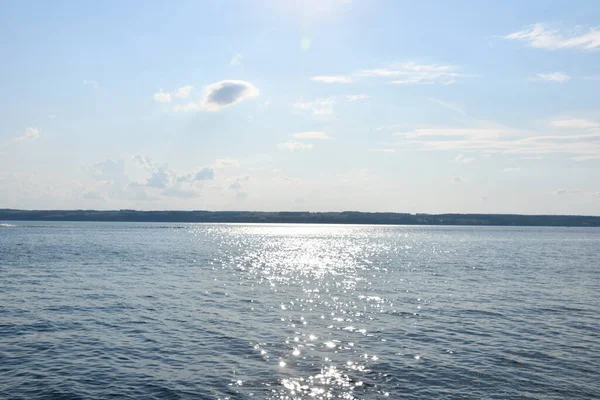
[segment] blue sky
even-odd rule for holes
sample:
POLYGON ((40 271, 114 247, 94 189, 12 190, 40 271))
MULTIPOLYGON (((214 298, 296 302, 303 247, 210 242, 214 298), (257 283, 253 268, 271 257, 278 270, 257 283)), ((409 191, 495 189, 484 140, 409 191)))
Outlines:
POLYGON ((600 9, 594 1, 553 2, 306 0, 241 1, 87 2, 0 1, 0 92, 0 207, 23 208, 274 210, 600 214, 600 63, 600 9))

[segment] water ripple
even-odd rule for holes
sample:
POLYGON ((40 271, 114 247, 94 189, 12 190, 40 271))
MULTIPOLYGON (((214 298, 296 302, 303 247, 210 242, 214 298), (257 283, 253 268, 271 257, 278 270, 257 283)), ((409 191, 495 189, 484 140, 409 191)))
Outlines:
POLYGON ((14 223, 0 235, 0 398, 15 399, 324 399, 445 398, 468 399, 493 398, 585 399, 600 398, 600 303, 597 297, 600 229, 381 227, 363 226, 70 223, 36 224, 14 223))

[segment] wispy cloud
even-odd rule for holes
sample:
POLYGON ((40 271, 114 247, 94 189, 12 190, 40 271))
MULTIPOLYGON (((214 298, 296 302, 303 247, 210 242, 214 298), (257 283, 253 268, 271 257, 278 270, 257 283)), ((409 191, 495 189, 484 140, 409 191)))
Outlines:
POLYGON ((154 100, 158 102, 165 103, 171 102, 174 97, 183 99, 188 98, 192 90, 193 90, 193 86, 187 85, 174 90, 170 92, 166 92, 162 89, 158 92, 153 95, 154 100))
POLYGON ((217 169, 226 168, 231 168, 238 167, 240 166, 240 162, 236 159, 230 158, 221 158, 216 160, 213 166, 217 169))
POLYGON ((520 172, 522 169, 519 167, 510 167, 508 168, 504 168, 503 171, 506 172, 520 172))
POLYGON ((452 65, 422 64, 410 62, 404 63, 394 63, 381 68, 371 69, 365 69, 345 75, 323 76, 316 76, 311 78, 311 80, 325 83, 349 83, 368 78, 384 78, 391 79, 388 83, 397 84, 440 84, 445 85, 455 83, 458 78, 470 76, 462 73, 460 67, 452 65))
POLYGON ((317 139, 322 140, 331 139, 331 137, 326 134, 327 133, 316 131, 308 131, 306 132, 301 132, 292 134, 291 136, 295 138, 302 139, 317 139))
POLYGON ((389 153, 395 153, 396 151, 396 149, 392 148, 374 148, 367 151, 372 152, 389 153))
POLYGON ((600 154, 592 154, 588 155, 585 155, 572 157, 573 160, 578 161, 583 161, 600 160, 600 154))
POLYGON ((200 181, 213 180, 215 176, 214 168, 210 167, 205 167, 196 172, 191 172, 187 174, 177 176, 177 182, 189 182, 200 181))
POLYGON ((398 63, 382 69, 366 70, 361 71, 359 75, 370 77, 385 77, 396 78, 390 83, 397 84, 450 84, 455 83, 456 79, 465 75, 461 74, 459 66, 449 65, 423 64, 419 64, 412 62, 407 63, 398 63))
POLYGON ((177 177, 175 172, 170 169, 167 164, 159 164, 154 162, 151 158, 139 155, 134 157, 134 161, 141 167, 151 173, 151 175, 143 185, 153 188, 159 188, 163 189, 169 187, 175 182, 177 177))
POLYGON ((158 102, 165 103, 170 102, 172 97, 170 93, 162 92, 164 91, 159 91, 153 95, 154 100, 158 102))
POLYGON ((581 190, 577 189, 560 189, 555 192, 556 195, 568 195, 581 194, 582 192, 581 190))
POLYGON ((459 164, 467 164, 472 162, 476 160, 473 158, 465 157, 461 154, 460 153, 457 157, 452 160, 451 161, 451 162, 459 164))
POLYGON ((550 125, 557 128, 572 129, 583 129, 596 128, 600 127, 600 123, 594 121, 583 119, 559 119, 550 121, 550 125))
POLYGON ((395 130, 394 129, 406 128, 407 126, 407 124, 394 124, 392 125, 380 126, 375 128, 376 131, 395 130))
POLYGON ((280 143, 276 146, 281 150, 295 151, 298 150, 307 150, 312 149, 313 145, 294 141, 287 141, 289 142, 280 143))
POLYGON ((231 59, 229 64, 234 67, 239 66, 243 57, 242 54, 238 53, 236 53, 231 59))
POLYGON ((193 86, 188 85, 188 86, 181 87, 175 90, 173 93, 176 97, 181 98, 185 98, 189 97, 190 94, 193 89, 193 86))
POLYGON ((593 132, 573 135, 549 134, 540 134, 535 131, 518 130, 496 125, 468 127, 461 128, 451 127, 441 127, 421 128, 403 133, 396 133, 402 140, 395 143, 386 143, 387 146, 393 145, 397 148, 408 151, 443 151, 480 152, 484 155, 496 153, 509 154, 517 154, 531 156, 538 156, 546 154, 562 154, 577 158, 581 161, 600 154, 600 132, 593 132))
POLYGON ((299 101, 293 104, 293 107, 301 110, 305 110, 309 111, 314 115, 320 116, 325 115, 329 115, 333 114, 333 107, 335 104, 335 99, 332 97, 326 98, 318 99, 311 101, 306 101, 302 99, 299 101))
POLYGON ((561 83, 569 81, 571 78, 570 76, 562 72, 552 72, 548 73, 538 73, 537 75, 537 79, 544 81, 553 82, 557 82, 561 83))
POLYGON ((40 130, 38 128, 32 127, 28 127, 21 136, 16 137, 11 140, 14 142, 20 142, 37 140, 39 138, 40 134, 40 130))
POLYGON ((128 180, 125 174, 125 164, 123 160, 119 160, 107 159, 107 160, 96 162, 89 167, 89 172, 92 177, 100 181, 116 185, 126 184, 128 180))
POLYGON ((453 111, 465 117, 467 116, 463 108, 456 104, 451 103, 447 102, 437 99, 433 98, 429 98, 428 100, 433 102, 443 107, 453 111))
POLYGON ((370 97, 369 95, 365 94, 357 94, 353 95, 348 95, 347 94, 346 99, 348 102, 352 102, 366 99, 370 97))
POLYGON ((214 179, 214 169, 212 168, 206 167, 196 173, 194 177, 195 180, 200 180, 198 181, 206 180, 210 180, 214 179))
POLYGON ((93 88, 94 89, 98 89, 99 87, 99 83, 95 80, 84 80, 83 83, 85 85, 87 85, 93 88))
POLYGON ((452 128, 453 127, 432 127, 430 128, 420 128, 405 132, 400 132, 393 134, 397 136, 402 136, 409 139, 417 138, 436 137, 448 137, 489 139, 518 133, 516 131, 508 128, 500 127, 495 127, 491 128, 485 127, 482 128, 478 127, 452 128))
POLYGON ((312 80, 317 82, 328 83, 351 83, 352 79, 348 76, 315 76, 310 78, 312 80))
POLYGON ((527 43, 530 47, 552 50, 573 48, 574 49, 592 50, 600 47, 600 32, 599 28, 588 28, 586 29, 578 28, 565 33, 558 30, 548 29, 544 24, 538 23, 519 31, 504 36, 505 39, 522 41, 527 43))

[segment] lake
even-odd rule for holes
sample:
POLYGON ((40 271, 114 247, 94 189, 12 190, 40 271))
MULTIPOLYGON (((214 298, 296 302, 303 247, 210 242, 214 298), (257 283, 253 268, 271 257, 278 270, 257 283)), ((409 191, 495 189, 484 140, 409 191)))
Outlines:
POLYGON ((346 399, 600 399, 600 228, 551 228, 213 224, 96 223, 88 222, 2 222, 0 229, 0 399, 346 399))

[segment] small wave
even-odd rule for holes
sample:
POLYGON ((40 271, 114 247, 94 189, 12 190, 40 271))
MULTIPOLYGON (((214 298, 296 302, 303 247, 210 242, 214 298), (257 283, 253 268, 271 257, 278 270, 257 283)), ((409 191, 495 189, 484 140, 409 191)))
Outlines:
POLYGON ((15 227, 16 225, 5 223, 0 223, 0 227, 15 227))

